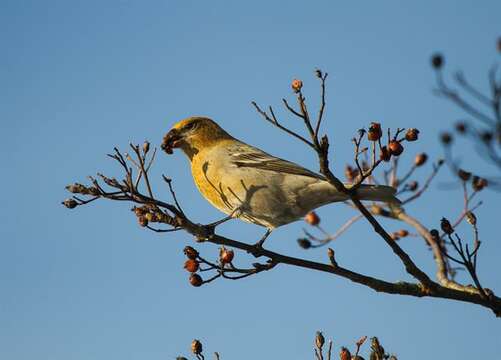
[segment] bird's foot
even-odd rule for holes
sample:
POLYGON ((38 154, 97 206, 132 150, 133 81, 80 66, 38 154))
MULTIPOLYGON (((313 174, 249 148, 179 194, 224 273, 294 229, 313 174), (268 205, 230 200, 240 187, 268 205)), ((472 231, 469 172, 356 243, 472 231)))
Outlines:
POLYGON ((266 233, 262 236, 262 238, 249 249, 248 252, 252 254, 253 256, 258 257, 262 256, 263 250, 263 245, 266 240, 271 233, 272 231, 271 229, 267 229, 266 233))

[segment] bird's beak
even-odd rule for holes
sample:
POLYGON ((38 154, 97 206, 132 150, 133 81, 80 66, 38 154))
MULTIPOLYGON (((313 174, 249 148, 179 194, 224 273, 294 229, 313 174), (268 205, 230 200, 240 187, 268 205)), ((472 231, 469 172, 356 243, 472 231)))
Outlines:
POLYGON ((164 136, 161 147, 167 154, 172 154, 173 152, 173 148, 179 147, 182 139, 182 135, 180 133, 177 129, 172 129, 164 136))

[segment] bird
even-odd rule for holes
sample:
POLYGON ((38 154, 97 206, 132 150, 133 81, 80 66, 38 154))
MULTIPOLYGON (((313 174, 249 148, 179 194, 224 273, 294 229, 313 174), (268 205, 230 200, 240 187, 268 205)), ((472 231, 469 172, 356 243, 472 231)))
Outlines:
MULTIPOLYGON (((212 205, 227 215, 221 222, 235 218, 267 228, 266 232, 259 242, 260 246, 274 229, 301 219, 312 210, 327 204, 349 200, 348 194, 340 192, 321 175, 292 162, 273 156, 258 148, 236 139, 210 118, 202 116, 191 116, 175 123, 163 138, 161 148, 168 154, 172 154, 174 149, 180 149, 188 157, 194 182, 203 197, 212 205)), ((378 201, 397 204, 401 203, 395 196, 395 188, 383 185, 362 184, 355 192, 360 200, 378 201)), ((344 184, 348 189, 351 184, 344 184)))

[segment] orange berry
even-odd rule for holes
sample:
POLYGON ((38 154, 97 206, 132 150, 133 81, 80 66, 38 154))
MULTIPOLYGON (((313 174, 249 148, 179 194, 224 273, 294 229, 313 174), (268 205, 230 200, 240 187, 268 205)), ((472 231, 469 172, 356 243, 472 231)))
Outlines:
POLYGON ((391 140, 388 146, 391 155, 398 156, 402 153, 404 149, 401 143, 395 140, 391 140))
POLYGON ((312 226, 315 226, 319 224, 320 222, 320 217, 314 211, 310 211, 305 217, 305 222, 312 226))
POLYGON ((351 360, 351 354, 349 350, 347 348, 343 347, 341 349, 340 356, 340 360, 351 360))
POLYGON ((391 154, 387 146, 382 146, 380 150, 380 159, 386 162, 390 161, 391 157, 391 154))
POLYGON ((221 247, 220 254, 220 260, 222 264, 227 264, 231 263, 234 257, 234 251, 230 249, 222 248, 221 247))
POLYGON ((406 140, 411 142, 412 141, 416 141, 418 138, 419 130, 414 128, 411 128, 407 130, 405 137, 406 140))
POLYGON ((402 238, 403 237, 405 237, 409 235, 409 232, 407 230, 403 229, 402 229, 398 231, 397 234, 398 236, 402 238))
POLYGON ((370 141, 376 141, 380 139, 382 135, 381 125, 379 123, 373 122, 372 122, 367 133, 369 142, 370 141))
POLYGON ((203 284, 203 280, 200 275, 196 274, 191 274, 190 278, 189 279, 190 284, 195 287, 199 287, 203 284))
POLYGON ((184 264, 184 268, 189 272, 194 273, 198 271, 199 267, 199 262, 196 260, 192 259, 188 259, 184 264))
POLYGON ((417 154, 414 161, 415 166, 421 166, 426 163, 427 159, 428 159, 428 155, 425 153, 419 153, 421 154, 417 154))
POLYGON ((298 79, 294 79, 291 84, 292 89, 293 89, 296 93, 300 91, 303 85, 303 83, 302 81, 298 79))

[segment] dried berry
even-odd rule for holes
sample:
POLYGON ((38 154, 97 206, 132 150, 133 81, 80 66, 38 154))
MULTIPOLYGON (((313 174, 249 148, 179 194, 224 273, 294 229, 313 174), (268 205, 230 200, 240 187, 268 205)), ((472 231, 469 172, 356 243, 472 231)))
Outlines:
POLYGON ((85 195, 90 193, 89 192, 88 188, 81 184, 77 183, 73 184, 71 184, 67 186, 66 187, 67 190, 72 193, 77 193, 85 195))
POLYGON ((321 350, 325 342, 325 339, 322 333, 323 332, 317 331, 315 341, 316 347, 321 350))
POLYGON ((305 222, 312 226, 315 226, 319 224, 320 222, 320 217, 314 211, 310 211, 305 217, 305 222))
POLYGON ((203 279, 197 274, 191 274, 190 278, 189 279, 190 284, 195 287, 200 287, 203 283, 203 279))
POLYGON ((402 237, 406 237, 410 234, 409 233, 407 230, 403 229, 400 230, 396 232, 399 237, 404 238, 402 237))
POLYGON ((386 162, 390 161, 391 157, 391 153, 390 152, 386 146, 382 146, 380 150, 380 159, 386 162))
POLYGON ((230 249, 227 249, 223 247, 220 250, 220 260, 222 264, 227 264, 231 263, 234 257, 234 251, 230 249))
POLYGON ((199 340, 196 339, 192 341, 191 347, 192 353, 196 355, 200 355, 202 353, 203 349, 202 344, 199 340))
POLYGON ((419 185, 417 181, 412 181, 410 182, 406 185, 409 190, 412 191, 416 191, 419 185))
POLYGON ((144 216, 139 216, 138 218, 138 222, 140 226, 145 227, 148 225, 148 221, 146 217, 144 216))
POLYGON ((449 221, 445 218, 442 218, 441 221, 441 227, 443 232, 449 235, 450 235, 455 232, 452 226, 449 221))
POLYGON ((351 354, 349 350, 345 347, 342 347, 340 353, 340 360, 351 360, 351 354))
POLYGON ((407 130, 405 137, 406 140, 411 142, 414 141, 418 140, 419 130, 414 128, 411 128, 407 130))
POLYGON ((147 154, 150 148, 150 143, 147 141, 146 140, 143 144, 143 150, 144 154, 147 154))
POLYGON ((453 138, 451 134, 447 132, 445 132, 441 134, 440 139, 443 145, 448 145, 452 142, 453 138))
POLYGON ((189 272, 194 273, 198 271, 199 267, 199 262, 196 260, 192 259, 188 259, 184 264, 184 268, 189 272))
POLYGON ((465 133, 467 129, 467 125, 463 122, 459 122, 455 124, 455 128, 457 132, 461 134, 465 133))
POLYGON ((461 180, 466 181, 470 180, 472 174, 471 173, 466 171, 462 169, 459 169, 458 172, 458 176, 461 180))
POLYGON ((308 249, 311 248, 311 241, 305 238, 299 238, 297 241, 299 246, 304 249, 308 249))
POLYGON ((380 123, 372 122, 367 133, 368 139, 370 141, 377 141, 381 138, 382 134, 382 131, 380 123))
POLYGON ((291 84, 291 86, 294 92, 296 92, 296 93, 300 91, 303 85, 303 83, 302 81, 298 79, 294 79, 291 84))
POLYGON ((486 179, 476 176, 474 176, 472 182, 472 188, 476 191, 480 191, 488 185, 488 181, 486 179))
POLYGON ((348 182, 353 182, 358 175, 359 174, 358 170, 355 169, 349 165, 346 165, 345 170, 345 176, 348 182))
POLYGON ((199 254, 197 250, 190 246, 186 246, 183 251, 185 255, 186 255, 188 259, 195 259, 197 258, 199 254))
POLYGON ((78 204, 76 200, 70 198, 63 201, 62 203, 66 208, 73 209, 78 206, 78 204))
POLYGON ((421 166, 425 164, 428 158, 428 155, 425 153, 419 153, 421 154, 417 154, 414 160, 415 167, 416 166, 421 166))
POLYGON ((438 53, 437 53, 433 55, 431 59, 431 63, 433 68, 439 70, 437 69, 441 69, 444 63, 444 59, 442 55, 438 53))
POLYGON ((402 153, 404 149, 401 143, 395 140, 391 140, 388 146, 391 155, 398 156, 402 153))
POLYGON ((480 136, 481 136, 482 141, 488 144, 489 143, 493 140, 493 136, 494 136, 492 132, 488 131, 484 131, 480 136))
POLYGON ((471 225, 475 226, 477 222, 477 218, 476 217, 472 211, 468 211, 465 215, 466 219, 467 222, 471 225))

